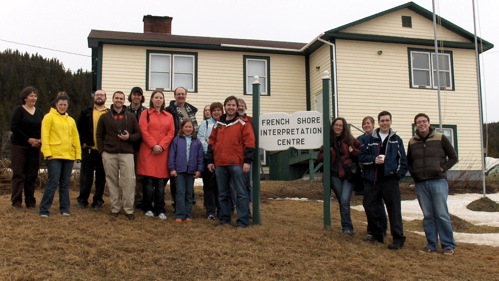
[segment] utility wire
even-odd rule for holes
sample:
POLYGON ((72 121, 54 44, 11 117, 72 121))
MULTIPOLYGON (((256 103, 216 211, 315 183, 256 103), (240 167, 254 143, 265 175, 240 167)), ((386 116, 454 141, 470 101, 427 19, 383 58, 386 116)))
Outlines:
POLYGON ((22 43, 12 41, 8 40, 0 39, 0 41, 16 44, 32 47, 42 49, 58 52, 75 55, 87 57, 92 57, 89 55, 80 54, 66 51, 65 51, 54 49, 44 47, 33 45, 22 43))

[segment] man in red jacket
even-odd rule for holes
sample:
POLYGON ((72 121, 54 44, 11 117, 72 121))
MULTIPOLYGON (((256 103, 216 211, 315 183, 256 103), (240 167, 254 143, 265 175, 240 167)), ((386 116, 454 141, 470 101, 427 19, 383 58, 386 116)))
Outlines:
POLYGON ((211 172, 215 172, 219 191, 220 211, 220 220, 219 227, 231 223, 231 215, 230 184, 232 182, 237 195, 236 207, 238 218, 236 223, 238 227, 245 227, 249 226, 249 198, 244 183, 244 177, 243 173, 249 173, 254 156, 255 146, 255 138, 251 123, 237 112, 238 106, 238 99, 234 96, 229 96, 224 103, 225 112, 215 124, 209 139, 209 143, 207 155, 208 159, 208 168, 211 172))

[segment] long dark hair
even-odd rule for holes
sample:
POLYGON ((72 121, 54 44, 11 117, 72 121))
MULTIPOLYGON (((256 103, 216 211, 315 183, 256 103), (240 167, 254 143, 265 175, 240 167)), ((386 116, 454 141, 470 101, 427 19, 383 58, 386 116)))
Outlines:
POLYGON ((163 102, 161 106, 160 111, 161 113, 165 108, 165 103, 164 94, 163 92, 159 90, 156 90, 152 92, 150 100, 150 107, 148 108, 154 108, 154 105, 152 100, 154 96, 156 93, 160 93, 163 97, 163 102))
POLYGON ((341 117, 336 117, 338 118, 333 119, 330 129, 331 133, 331 140, 333 140, 337 137, 334 134, 334 126, 337 121, 342 121, 343 125, 343 129, 340 135, 340 138, 346 142, 349 146, 353 146, 354 142, 354 139, 352 135, 349 127, 348 124, 345 119, 341 117))

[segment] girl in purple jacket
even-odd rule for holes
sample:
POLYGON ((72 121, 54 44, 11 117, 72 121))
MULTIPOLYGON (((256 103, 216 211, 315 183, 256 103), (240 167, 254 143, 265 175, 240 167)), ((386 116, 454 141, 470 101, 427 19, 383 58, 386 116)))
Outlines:
POLYGON ((169 152, 169 159, 168 164, 171 177, 176 177, 175 184, 177 189, 176 196, 175 221, 180 222, 184 221, 188 222, 192 220, 192 210, 194 187, 194 180, 201 177, 201 173, 204 169, 204 155, 201 141, 196 137, 196 133, 194 129, 193 122, 187 118, 182 121, 179 135, 174 138, 171 144, 169 152))

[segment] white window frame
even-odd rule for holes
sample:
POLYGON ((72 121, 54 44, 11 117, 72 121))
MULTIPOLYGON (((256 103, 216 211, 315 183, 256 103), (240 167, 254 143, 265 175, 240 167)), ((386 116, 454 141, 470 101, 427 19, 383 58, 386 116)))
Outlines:
MULTIPOLYGON (((410 50, 410 64, 411 86, 413 88, 418 88, 437 89, 436 68, 436 64, 435 60, 436 56, 435 52, 418 50, 410 50), (430 85, 423 85, 417 84, 414 78, 414 71, 426 71, 429 75, 430 79, 430 85), (414 54, 422 54, 426 56, 428 61, 429 68, 414 68, 414 54)), ((443 69, 441 63, 439 66, 439 72, 441 76, 448 76, 449 85, 445 85, 444 84, 446 83, 445 79, 440 79, 440 85, 443 85, 439 88, 447 90, 453 90, 454 88, 453 82, 452 59, 451 53, 445 52, 439 52, 439 57, 447 62, 449 69, 443 69)))
POLYGON ((172 91, 176 88, 181 86, 186 88, 190 92, 195 92, 197 88, 196 85, 196 55, 192 54, 183 54, 160 52, 150 52, 148 56, 149 63, 148 68, 148 90, 152 90, 161 89, 164 91, 172 91), (160 71, 162 70, 153 71, 150 66, 154 58, 154 57, 165 56, 169 58, 170 67, 169 71, 160 71), (175 71, 175 63, 176 59, 181 57, 186 58, 190 58, 192 61, 192 70, 189 72, 183 72, 175 71), (169 77, 170 83, 164 87, 152 87, 152 77, 154 73, 166 73, 169 77), (176 74, 183 74, 192 75, 191 85, 178 85, 175 80, 176 74))
POLYGON ((245 91, 245 95, 252 95, 253 91, 252 85, 254 78, 254 76, 258 76, 261 84, 260 93, 261 96, 270 96, 270 89, 269 68, 270 58, 264 57, 245 57, 245 91), (263 71, 264 75, 258 75, 249 71, 251 62, 263 62, 264 67, 263 71), (266 83, 262 83, 263 80, 266 83))

